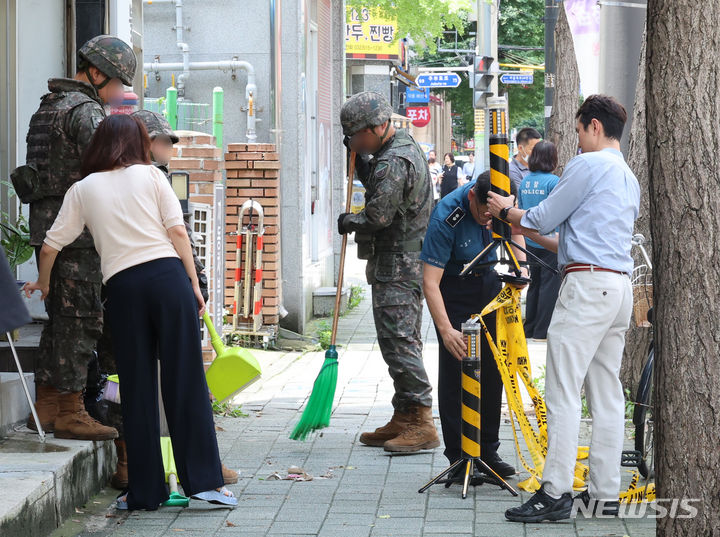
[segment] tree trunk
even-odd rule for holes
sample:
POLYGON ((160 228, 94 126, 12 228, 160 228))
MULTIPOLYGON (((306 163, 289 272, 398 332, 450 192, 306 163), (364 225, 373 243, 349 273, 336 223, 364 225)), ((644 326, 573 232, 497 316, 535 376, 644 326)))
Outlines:
MULTIPOLYGON (((652 244, 650 238, 650 225, 647 158, 645 99, 646 66, 645 57, 646 46, 644 35, 640 56, 633 117, 629 141, 627 162, 639 181, 641 192, 639 217, 635 223, 635 233, 641 233, 646 239, 645 247, 652 260, 652 244)), ((627 335, 620 377, 624 388, 630 391, 631 398, 635 398, 639 379, 652 336, 652 328, 647 326, 638 326, 635 311, 627 335)), ((643 287, 644 281, 634 281, 634 302, 642 304, 644 298, 653 296, 643 287)), ((636 267, 646 263, 637 249, 633 249, 633 256, 636 267)))
POLYGON ((555 29, 556 69, 554 84, 555 89, 554 94, 552 111, 545 139, 552 141, 557 146, 558 156, 558 167, 554 173, 561 175, 565 166, 577 153, 578 141, 575 129, 576 123, 575 117, 579 104, 579 95, 580 79, 572 37, 564 6, 560 4, 558 18, 555 29))
POLYGON ((720 3, 685 0, 650 0, 648 4, 646 93, 651 222, 654 251, 655 330, 657 365, 655 378, 657 498, 700 499, 694 505, 698 510, 697 517, 679 520, 668 517, 658 519, 657 536, 720 536, 720 468, 716 447, 720 438, 720 376, 717 369, 720 352, 720 300, 720 257, 717 246, 720 241, 720 167, 717 122, 720 115, 720 100, 716 91, 720 84, 720 42, 718 30, 720 3))

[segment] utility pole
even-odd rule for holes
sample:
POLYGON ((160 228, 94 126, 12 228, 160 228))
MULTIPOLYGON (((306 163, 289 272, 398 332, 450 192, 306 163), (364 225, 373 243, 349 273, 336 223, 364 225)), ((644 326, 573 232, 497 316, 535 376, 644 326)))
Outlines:
POLYGON ((473 100, 475 111, 475 168, 474 177, 489 169, 489 133, 487 97, 498 94, 498 88, 497 77, 490 74, 497 72, 497 52, 498 48, 497 35, 498 6, 496 0, 477 0, 476 56, 474 60, 474 96, 473 100), (483 88, 479 93, 481 79, 488 80, 488 84, 482 84, 483 88), (478 69, 478 60, 482 66, 481 74, 478 69), (482 60, 490 60, 490 65, 482 60))
POLYGON ((644 31, 647 7, 647 0, 636 0, 621 2, 600 0, 600 29, 599 92, 613 96, 625 107, 628 117, 621 141, 621 149, 626 155, 632 122, 639 58, 644 31))
POLYGON ((545 119, 544 126, 546 134, 549 130, 549 123, 553 105, 555 83, 556 63, 555 38, 554 36, 556 24, 558 17, 558 10, 562 5, 562 0, 545 0, 545 13, 544 17, 545 29, 545 68, 544 89, 545 119))

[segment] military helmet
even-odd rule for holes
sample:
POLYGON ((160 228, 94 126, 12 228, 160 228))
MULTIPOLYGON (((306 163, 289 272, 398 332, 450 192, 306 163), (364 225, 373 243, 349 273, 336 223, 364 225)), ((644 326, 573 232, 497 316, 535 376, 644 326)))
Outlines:
POLYGON ((344 136, 351 136, 363 129, 370 128, 381 125, 391 118, 393 112, 392 108, 386 98, 381 94, 376 92, 367 91, 353 95, 342 105, 340 113, 340 118, 343 129, 344 136))
POLYGON ((171 140, 173 144, 177 143, 179 141, 179 137, 174 132, 169 123, 163 115, 149 110, 138 110, 131 115, 136 117, 143 122, 148 132, 150 138, 152 139, 159 135, 167 135, 171 140))
POLYGON ((79 58, 86 61, 107 76, 121 80, 124 85, 131 86, 136 71, 137 59, 131 47, 119 38, 108 35, 99 35, 86 42, 78 51, 79 58))

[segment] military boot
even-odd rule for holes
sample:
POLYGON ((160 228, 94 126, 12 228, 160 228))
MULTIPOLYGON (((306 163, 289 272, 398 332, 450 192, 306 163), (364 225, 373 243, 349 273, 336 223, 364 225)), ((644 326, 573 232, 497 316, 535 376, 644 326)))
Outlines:
MULTIPOLYGON (((45 432, 54 432, 54 423, 58 413, 58 400, 59 392, 55 387, 48 385, 36 385, 36 401, 35 406, 38 417, 42 427, 45 432)), ((27 427, 32 430, 37 431, 37 427, 34 419, 31 413, 27 421, 27 427)))
POLYGON ((127 453, 125 441, 121 439, 116 439, 114 440, 117 456, 117 464, 115 473, 111 476, 111 486, 118 490, 124 490, 128 488, 128 472, 127 453))
POLYGON ((431 449, 440 446, 439 438, 434 423, 432 415, 432 408, 419 405, 415 405, 410 408, 409 413, 410 418, 403 431, 393 439, 387 441, 384 445, 385 451, 394 452, 415 452, 424 449, 431 449))
POLYGON ((388 423, 383 426, 378 428, 373 432, 365 432, 360 435, 360 440, 363 444, 374 447, 383 447, 386 441, 393 439, 405 430, 411 416, 410 414, 402 413, 395 410, 391 419, 388 423))
POLYGON ((92 418, 85 409, 83 399, 82 392, 74 392, 70 393, 59 393, 59 410, 55 425, 55 438, 100 441, 118 438, 118 431, 114 428, 105 426, 92 418))

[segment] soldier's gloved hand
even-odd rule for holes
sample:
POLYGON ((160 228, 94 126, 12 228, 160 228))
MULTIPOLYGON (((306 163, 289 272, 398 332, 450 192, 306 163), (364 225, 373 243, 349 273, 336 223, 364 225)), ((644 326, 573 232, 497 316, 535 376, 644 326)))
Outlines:
POLYGON ((346 216, 351 213, 343 213, 341 214, 340 214, 337 221, 338 229, 338 233, 341 235, 347 233, 347 230, 344 230, 343 225, 343 221, 346 216))

